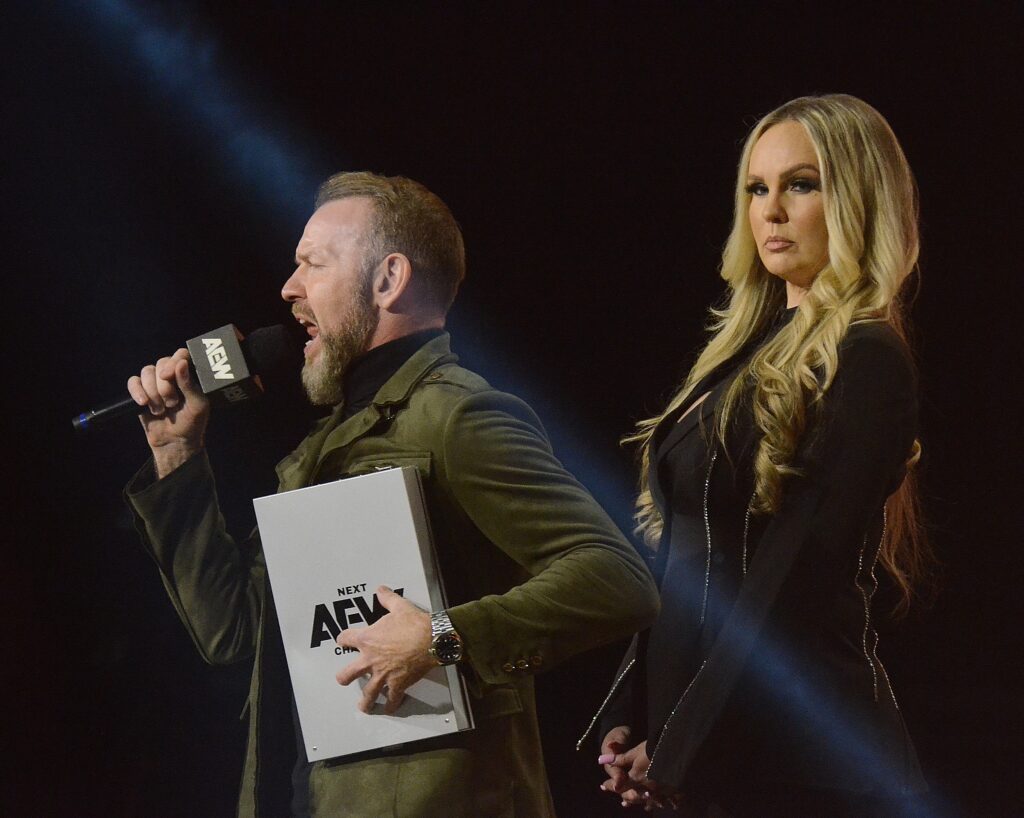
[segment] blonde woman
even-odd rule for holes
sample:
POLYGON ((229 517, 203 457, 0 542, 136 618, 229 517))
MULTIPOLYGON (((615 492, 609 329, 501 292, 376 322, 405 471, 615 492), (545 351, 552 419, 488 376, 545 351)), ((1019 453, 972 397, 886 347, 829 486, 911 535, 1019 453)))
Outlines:
POLYGON ((728 286, 728 304, 714 311, 710 338, 679 391, 662 414, 640 423, 634 437, 643 461, 637 518, 661 584, 662 610, 657 623, 634 640, 604 707, 590 727, 599 729, 605 789, 627 805, 711 815, 890 815, 925 785, 886 670, 878 657, 874 596, 882 579, 891 580, 907 605, 927 560, 916 519, 912 471, 918 456, 915 373, 907 347, 903 297, 918 256, 916 188, 903 152, 885 119, 864 101, 845 95, 796 98, 759 120, 746 142, 739 165, 734 224, 723 254, 721 273, 728 286))

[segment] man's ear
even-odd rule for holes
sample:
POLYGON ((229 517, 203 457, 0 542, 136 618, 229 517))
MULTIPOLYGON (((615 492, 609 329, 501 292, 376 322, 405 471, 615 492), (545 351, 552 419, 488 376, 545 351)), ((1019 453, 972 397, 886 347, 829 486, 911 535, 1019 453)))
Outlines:
POLYGON ((380 264, 375 272, 373 282, 373 299, 376 306, 383 310, 391 312, 400 312, 399 301, 410 292, 412 277, 412 269, 410 261, 403 253, 391 253, 380 264))

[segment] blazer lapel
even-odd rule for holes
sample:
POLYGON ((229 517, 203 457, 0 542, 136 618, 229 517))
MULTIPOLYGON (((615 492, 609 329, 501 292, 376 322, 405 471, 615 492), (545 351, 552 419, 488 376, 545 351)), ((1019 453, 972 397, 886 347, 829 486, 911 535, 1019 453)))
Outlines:
MULTIPOLYGON (((712 392, 698 407, 687 413, 687 409, 693 406, 693 400, 689 401, 663 420, 655 432, 650 450, 648 481, 656 507, 660 510, 664 519, 668 519, 666 499, 664 495, 659 477, 659 471, 662 459, 659 455, 661 445, 669 434, 674 432, 677 424, 681 427, 676 432, 678 440, 682 440, 699 427, 707 427, 711 425, 715 407, 720 396, 719 391, 726 385, 727 381, 723 381, 710 390, 712 392)), ((712 374, 702 380, 692 392, 696 399, 707 393, 712 374)))

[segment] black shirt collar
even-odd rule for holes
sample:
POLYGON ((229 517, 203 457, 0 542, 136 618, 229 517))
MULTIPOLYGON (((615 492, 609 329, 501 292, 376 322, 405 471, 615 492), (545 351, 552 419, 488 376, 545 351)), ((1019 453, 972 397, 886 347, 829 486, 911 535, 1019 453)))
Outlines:
POLYGON ((443 334, 443 329, 434 328, 420 331, 394 340, 373 348, 356 359, 345 374, 343 384, 343 418, 348 418, 369 405, 379 390, 401 367, 413 354, 429 341, 443 334))

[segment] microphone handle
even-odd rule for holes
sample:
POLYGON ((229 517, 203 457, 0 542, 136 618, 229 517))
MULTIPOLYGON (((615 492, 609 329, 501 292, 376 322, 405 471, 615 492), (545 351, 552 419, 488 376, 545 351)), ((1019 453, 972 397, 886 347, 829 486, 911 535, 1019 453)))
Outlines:
POLYGON ((83 413, 71 420, 76 431, 84 432, 113 420, 132 414, 140 414, 146 410, 138 405, 130 395, 126 394, 123 398, 109 402, 83 413))
MULTIPOLYGON (((110 401, 72 418, 72 424, 76 432, 85 433, 132 414, 141 415, 149 411, 136 403, 129 393, 125 392, 124 397, 110 401)), ((194 364, 190 360, 189 365, 190 374, 194 383, 198 383, 198 378, 194 364)))

